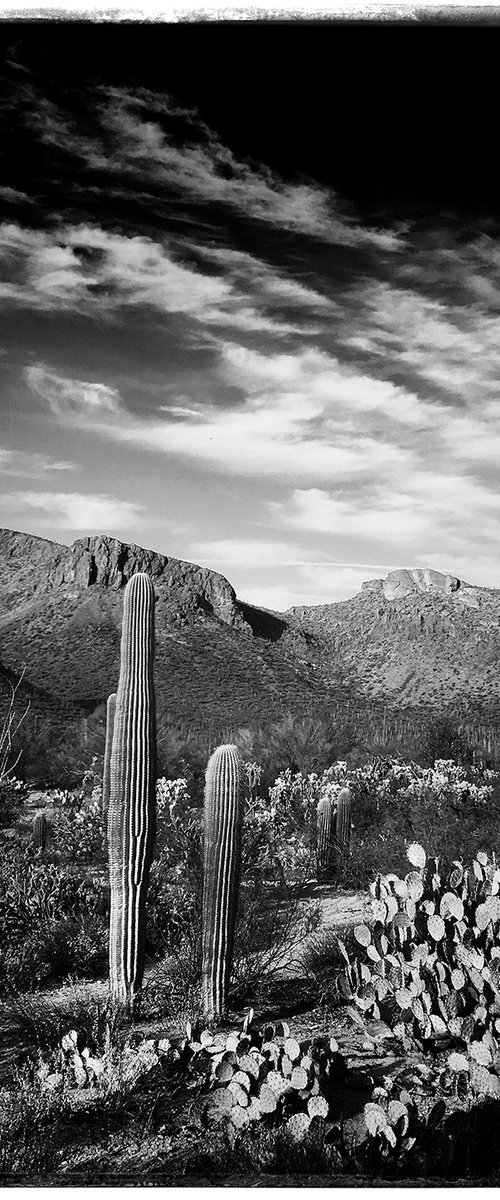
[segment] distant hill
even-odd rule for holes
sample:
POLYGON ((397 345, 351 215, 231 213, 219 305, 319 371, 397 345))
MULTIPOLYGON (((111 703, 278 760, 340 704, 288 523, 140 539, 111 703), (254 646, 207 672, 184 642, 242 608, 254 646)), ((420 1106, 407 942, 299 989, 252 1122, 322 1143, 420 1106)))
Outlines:
POLYGON ((392 571, 385 579, 371 580, 363 584, 361 592, 351 599, 327 605, 295 607, 284 616, 315 636, 320 640, 324 668, 341 657, 347 671, 354 672, 363 694, 400 707, 440 707, 454 705, 461 710, 471 707, 496 719, 500 713, 500 590, 470 585, 453 576, 423 569, 407 570, 392 571))
POLYGON ((434 571, 394 571, 384 580, 371 580, 350 600, 319 606, 295 607, 280 615, 240 602, 230 583, 216 572, 107 537, 84 537, 69 547, 15 531, 0 530, 0 677, 25 670, 23 684, 35 711, 50 710, 61 720, 91 715, 117 686, 123 589, 131 575, 142 569, 152 576, 156 593, 156 684, 159 721, 184 722, 209 734, 274 721, 288 713, 354 720, 359 728, 392 732, 406 722, 421 722, 430 711, 468 713, 472 725, 498 727, 500 707, 500 590, 472 586, 434 571))

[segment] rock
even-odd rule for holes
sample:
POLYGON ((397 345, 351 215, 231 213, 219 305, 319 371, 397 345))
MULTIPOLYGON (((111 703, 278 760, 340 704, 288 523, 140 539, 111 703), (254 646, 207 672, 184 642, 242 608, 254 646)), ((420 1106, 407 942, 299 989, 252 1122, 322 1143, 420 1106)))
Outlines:
POLYGON ((475 588, 450 574, 444 574, 435 570, 415 568, 416 569, 398 569, 390 572, 385 579, 370 580, 362 584, 362 591, 381 591, 386 599, 398 599, 419 593, 437 595, 451 595, 465 589, 475 592, 475 588))

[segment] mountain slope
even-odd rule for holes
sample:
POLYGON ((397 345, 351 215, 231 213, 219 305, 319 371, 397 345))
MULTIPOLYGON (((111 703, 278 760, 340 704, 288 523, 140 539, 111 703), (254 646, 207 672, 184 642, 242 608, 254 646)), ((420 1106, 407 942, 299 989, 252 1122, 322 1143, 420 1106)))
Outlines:
POLYGON ((239 601, 228 580, 215 572, 106 537, 82 538, 69 547, 25 534, 0 530, 0 668, 19 674, 25 666, 24 684, 38 696, 60 713, 89 715, 117 686, 123 587, 135 570, 146 570, 154 580, 156 596, 156 682, 159 720, 173 722, 182 721, 216 734, 243 725, 266 724, 288 713, 354 717, 372 730, 385 706, 397 719, 413 711, 420 721, 423 713, 447 709, 471 715, 472 722, 498 722, 500 691, 500 591, 473 586, 434 571, 395 571, 384 580, 370 580, 353 599, 315 607, 296 607, 276 615, 239 601))
POLYGON ((385 580, 371 580, 364 584, 360 593, 347 601, 314 607, 295 607, 285 614, 286 619, 319 638, 324 669, 341 657, 346 670, 354 673, 360 688, 366 695, 399 707, 441 707, 453 704, 462 710, 470 706, 496 719, 500 705, 500 590, 468 585, 455 577, 428 570, 398 570, 390 573, 385 580))
POLYGON ((80 539, 69 548, 11 531, 0 532, 0 661, 11 670, 26 668, 25 682, 51 696, 59 705, 76 706, 85 714, 96 708, 117 685, 123 590, 128 578, 137 570, 146 570, 154 580, 156 596, 156 650, 155 673, 159 715, 171 721, 183 719, 199 727, 218 729, 282 715, 286 710, 307 711, 331 692, 313 666, 309 645, 316 640, 277 616, 238 602, 234 590, 223 575, 105 537, 80 539))

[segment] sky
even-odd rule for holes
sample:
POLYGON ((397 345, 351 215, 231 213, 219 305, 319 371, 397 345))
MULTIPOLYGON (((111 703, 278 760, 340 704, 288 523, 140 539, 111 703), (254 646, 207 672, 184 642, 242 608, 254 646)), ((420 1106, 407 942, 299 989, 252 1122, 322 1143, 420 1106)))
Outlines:
POLYGON ((496 93, 499 29, 321 24, 118 25, 2 23, 0 202, 0 524, 65 543, 86 535, 106 534, 221 571, 247 602, 282 611, 295 604, 321 604, 353 596, 367 580, 399 567, 431 567, 486 586, 500 586, 498 545, 500 428, 500 216, 497 162, 496 93))

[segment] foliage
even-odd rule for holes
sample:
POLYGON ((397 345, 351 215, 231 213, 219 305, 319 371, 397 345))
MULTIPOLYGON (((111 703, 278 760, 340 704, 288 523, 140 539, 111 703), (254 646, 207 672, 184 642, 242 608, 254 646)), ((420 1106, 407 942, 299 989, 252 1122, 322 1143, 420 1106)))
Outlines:
POLYGON ((20 729, 29 712, 29 702, 23 713, 19 716, 16 710, 16 699, 18 690, 22 682, 23 674, 15 685, 10 683, 10 694, 6 709, 0 720, 0 829, 10 826, 19 814, 19 810, 27 795, 28 790, 23 782, 15 777, 15 772, 22 755, 22 746, 18 749, 20 729))
POLYGON ((412 840, 426 842, 431 854, 438 854, 442 848, 443 830, 446 830, 446 849, 450 859, 462 854, 467 846, 473 852, 485 845, 495 845, 500 814, 496 788, 497 775, 479 766, 464 767, 447 760, 438 760, 430 769, 395 759, 374 759, 370 764, 349 773, 348 783, 353 797, 353 819, 354 831, 351 854, 345 880, 355 886, 365 885, 378 871, 404 870, 406 846, 412 840))
POLYGON ((74 872, 70 867, 41 861, 38 856, 33 862, 30 848, 20 850, 15 848, 9 852, 4 851, 0 872, 0 924, 2 928, 3 950, 0 966, 0 987, 5 990, 24 987, 37 987, 50 979, 58 979, 72 972, 84 974, 97 966, 106 950, 106 894, 99 882, 74 872))
POLYGON ((67 864, 104 863, 106 859, 106 822, 103 814, 99 788, 95 788, 92 794, 91 802, 84 805, 70 793, 64 792, 55 800, 58 805, 52 828, 52 851, 56 861, 67 864))
POLYGON ((293 773, 301 773, 307 770, 324 770, 336 756, 336 739, 334 730, 318 717, 298 717, 288 714, 279 722, 272 725, 268 732, 267 754, 279 768, 289 770, 293 773))
POLYGON ((29 1069, 17 1074, 14 1088, 0 1090, 0 1172, 11 1174, 42 1174, 53 1169, 57 1160, 58 1132, 60 1127, 61 1113, 60 1103, 55 1105, 52 1098, 33 1085, 32 1073, 29 1069))
POLYGON ((13 825, 18 818, 29 793, 29 789, 25 783, 14 776, 10 776, 0 781, 0 828, 7 828, 13 825))
POLYGON ((419 758, 424 759, 424 765, 432 766, 436 760, 453 760, 461 765, 472 764, 474 756, 463 726, 458 723, 453 716, 446 714, 429 721, 422 731, 418 749, 419 758))

